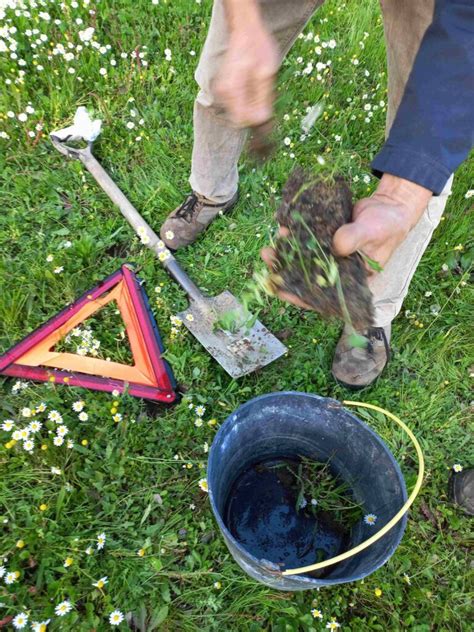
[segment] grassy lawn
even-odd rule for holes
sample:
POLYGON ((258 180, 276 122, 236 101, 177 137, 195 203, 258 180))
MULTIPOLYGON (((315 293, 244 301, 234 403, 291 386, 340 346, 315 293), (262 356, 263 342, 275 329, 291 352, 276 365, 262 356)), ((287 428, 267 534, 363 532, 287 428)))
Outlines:
MULTIPOLYGON (((108 616, 115 610, 133 614, 135 630, 304 631, 324 629, 333 616, 344 630, 409 630, 415 632, 468 630, 469 588, 467 575, 470 521, 446 499, 447 483, 453 463, 471 464, 468 423, 472 412, 469 373, 472 369, 472 301, 467 284, 474 252, 466 192, 472 188, 473 161, 460 167, 446 214, 414 278, 405 306, 394 326, 392 362, 376 385, 358 394, 359 399, 386 407, 406 421, 420 439, 428 465, 424 486, 410 514, 404 539, 389 563, 364 581, 303 593, 278 593, 250 580, 233 561, 215 525, 206 494, 198 486, 205 474, 207 451, 220 424, 241 403, 259 394, 292 389, 343 399, 351 395, 331 380, 330 365, 340 326, 271 299, 259 316, 273 332, 286 331, 287 357, 237 382, 229 378, 191 336, 173 327, 170 317, 187 304, 184 296, 79 164, 63 160, 48 141, 47 133, 68 123, 78 105, 86 105, 105 122, 95 153, 155 229, 186 193, 192 140, 193 71, 205 37, 211 0, 63 1, 38 0, 16 12, 8 7, 0 21, 0 348, 2 352, 125 262, 133 262, 145 283, 176 377, 187 394, 177 406, 166 411, 152 409, 141 400, 54 386, 1 379, 1 419, 13 419, 16 429, 29 425, 32 408, 41 424, 31 452, 10 443, 12 432, 0 429, 0 553, 13 584, 0 579, 0 628, 13 629, 8 617, 27 611, 30 623, 51 620, 47 630, 101 631, 111 629, 108 616), (52 411, 59 412, 68 431, 62 446, 54 446, 52 411), (54 609, 66 599, 73 608, 60 617, 54 609), (87 45, 79 36, 88 26, 96 29, 87 45), (205 406, 202 424, 196 422, 197 405, 205 406), (72 404, 83 399, 82 421, 72 404), (106 534, 105 547, 98 549, 98 534, 106 534), (312 608, 322 611, 323 620, 312 618, 312 608), (105 576, 109 581, 101 588, 92 585, 105 576)), ((368 163, 383 141, 386 94, 383 30, 377 1, 330 1, 317 13, 285 61, 280 78, 278 152, 263 169, 244 159, 241 168, 241 199, 234 214, 220 218, 195 246, 179 254, 180 261, 202 287, 214 295, 228 288, 238 296, 260 263, 258 253, 274 229, 273 216, 282 186, 294 164, 315 165, 318 156, 337 161, 359 198, 376 187, 368 163), (308 106, 324 101, 325 111, 307 138, 301 139, 301 120, 308 106), (301 73, 310 60, 333 63, 321 72, 301 73), (315 35, 324 43, 333 38, 338 45, 315 54, 315 35)), ((102 355, 126 359, 128 352, 113 312, 91 329, 102 355)), ((402 464, 409 486, 413 485, 417 466, 406 440, 392 426, 373 417, 371 424, 386 440, 402 464)), ((130 629, 125 621, 115 629, 130 629)))

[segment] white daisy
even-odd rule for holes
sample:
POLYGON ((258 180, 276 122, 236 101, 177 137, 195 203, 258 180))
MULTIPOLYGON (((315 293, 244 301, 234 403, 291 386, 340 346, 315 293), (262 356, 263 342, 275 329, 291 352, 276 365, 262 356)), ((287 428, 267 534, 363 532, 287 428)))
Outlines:
POLYGON ((47 406, 44 402, 42 402, 36 407, 36 411, 39 412, 44 412, 46 410, 47 406))
POLYGON ((42 423, 36 420, 34 421, 33 421, 29 424, 28 428, 31 433, 38 433, 42 426, 42 423))
POLYGON ((364 523, 370 526, 376 525, 375 524, 377 520, 377 516, 375 514, 371 513, 368 514, 364 516, 364 523))
POLYGON ((14 425, 14 421, 9 419, 8 419, 4 421, 1 426, 2 430, 9 432, 13 429, 14 425))
POLYGON ((32 452, 34 449, 34 443, 32 440, 28 439, 29 440, 24 441, 23 445, 23 449, 28 452, 32 452))
POLYGON ((195 411, 198 416, 201 417, 203 416, 206 410, 206 408, 202 405, 198 405, 197 407, 196 405, 195 411))
POLYGON ((96 582, 95 581, 92 585, 97 588, 101 589, 108 583, 108 579, 107 576, 104 576, 96 582))
POLYGON ((5 576, 5 584, 10 585, 16 582, 16 581, 18 577, 16 572, 8 572, 5 576))
POLYGON ((63 616, 67 614, 72 610, 72 606, 69 600, 65 600, 59 604, 55 607, 55 612, 57 616, 63 616))
POLYGON ((82 421, 87 421, 89 417, 87 413, 85 412, 80 412, 80 414, 78 416, 79 420, 82 421))
POLYGON ((64 441, 64 438, 58 435, 59 436, 54 437, 53 441, 54 445, 59 447, 59 446, 63 445, 64 441))
POLYGON ((12 624, 14 628, 19 630, 24 628, 27 624, 28 620, 28 615, 25 613, 20 613, 12 620, 12 624))
POLYGON ((74 446, 74 442, 70 439, 68 439, 67 443, 67 447, 68 449, 72 449, 74 446))
POLYGON ((27 417, 27 418, 32 416, 32 411, 30 408, 26 407, 22 409, 21 414, 23 417, 27 417))
POLYGON ((57 429, 57 435, 61 437, 64 437, 69 431, 69 429, 64 425, 59 425, 57 429))
POLYGON ((6 570, 5 566, 1 565, 0 566, 0 579, 6 574, 6 570))
POLYGON ((103 533, 97 535, 97 550, 100 550, 104 548, 106 540, 106 535, 103 531, 103 533))
POLYGON ((455 463, 452 467, 453 471, 457 473, 461 472, 463 470, 463 466, 461 464, 457 463, 455 463))
POLYGON ((59 424, 60 423, 62 423, 62 416, 59 412, 55 410, 51 410, 48 414, 48 418, 49 420, 59 424))
POLYGON ((26 427, 19 430, 21 440, 26 440, 28 439, 30 434, 30 430, 26 427))
POLYGON ((74 412, 78 412, 78 413, 82 411, 84 407, 85 403, 83 400, 78 400, 72 404, 72 408, 74 412))
POLYGON ((51 473, 55 475, 61 475, 62 471, 62 470, 58 468, 53 466, 52 468, 51 466, 51 473))
POLYGON ((12 434, 12 438, 16 441, 20 441, 22 439, 21 432, 20 430, 15 430, 12 434))
POLYGON ((202 491, 207 492, 209 491, 207 479, 205 478, 203 478, 199 480, 199 486, 202 491))
POLYGON ((120 624, 124 619, 124 616, 121 611, 117 610, 115 610, 110 614, 109 619, 110 624, 115 626, 120 624))

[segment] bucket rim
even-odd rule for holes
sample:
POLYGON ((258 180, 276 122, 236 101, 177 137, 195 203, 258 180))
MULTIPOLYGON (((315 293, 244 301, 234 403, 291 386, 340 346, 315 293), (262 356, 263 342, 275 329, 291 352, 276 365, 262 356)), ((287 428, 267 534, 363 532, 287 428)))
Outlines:
MULTIPOLYGON (((276 391, 254 397, 240 405, 226 417, 215 436, 210 448, 207 469, 207 474, 209 489, 209 498, 214 516, 223 535, 239 552, 243 557, 249 559, 258 568, 262 568, 262 561, 253 555, 231 534, 217 508, 209 473, 214 466, 215 456, 215 446, 218 440, 224 433, 227 427, 231 425, 233 417, 257 401, 263 401, 278 396, 294 396, 304 399, 311 399, 323 402, 332 402, 345 412, 359 426, 370 433, 375 441, 384 449, 392 465, 400 483, 403 502, 406 502, 408 497, 405 480, 398 462, 385 442, 372 428, 344 406, 342 402, 333 398, 321 396, 315 393, 288 390, 284 391, 276 391)), ((399 532, 381 560, 369 572, 363 572, 346 579, 332 579, 328 578, 318 579, 301 574, 289 576, 282 576, 283 581, 289 579, 299 583, 306 583, 312 586, 336 585, 361 580, 376 571, 388 561, 400 544, 406 528, 408 516, 407 511, 397 524, 399 532)))

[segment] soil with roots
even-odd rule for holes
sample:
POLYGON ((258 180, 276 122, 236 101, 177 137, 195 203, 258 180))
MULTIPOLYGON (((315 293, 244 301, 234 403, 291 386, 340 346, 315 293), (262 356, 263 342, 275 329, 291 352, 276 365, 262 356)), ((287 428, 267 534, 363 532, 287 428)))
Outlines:
POLYGON ((279 224, 288 228, 289 235, 277 237, 275 245, 276 259, 274 269, 270 276, 270 285, 273 292, 284 291, 295 295, 325 318, 337 317, 347 322, 349 313, 353 327, 360 331, 373 325, 372 296, 367 283, 368 274, 362 257, 358 253, 345 257, 335 256, 332 250, 333 235, 339 227, 352 220, 352 194, 343 177, 337 177, 331 182, 318 179, 298 168, 289 177, 283 190, 283 198, 276 215, 279 224), (337 279, 338 275, 340 280, 339 291, 337 279), (344 297, 341 301, 341 290, 344 297))

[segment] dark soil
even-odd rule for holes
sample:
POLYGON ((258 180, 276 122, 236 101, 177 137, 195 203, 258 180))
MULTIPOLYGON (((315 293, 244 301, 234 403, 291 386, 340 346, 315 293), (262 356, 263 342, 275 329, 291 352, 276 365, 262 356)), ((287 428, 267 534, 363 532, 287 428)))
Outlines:
POLYGON ((337 317, 346 321, 335 285, 327 282, 327 273, 318 262, 326 261, 322 255, 319 245, 328 258, 333 257, 338 269, 345 301, 353 326, 359 330, 365 330, 373 324, 372 296, 367 284, 367 273, 363 259, 358 253, 347 257, 332 256, 332 237, 340 226, 351 221, 352 213, 352 197, 350 189, 342 177, 338 177, 331 183, 316 179, 299 168, 291 174, 284 187, 282 203, 277 211, 277 221, 290 230, 289 237, 278 237, 275 246, 277 263, 270 279, 273 290, 282 290, 296 295, 324 317, 337 317))

